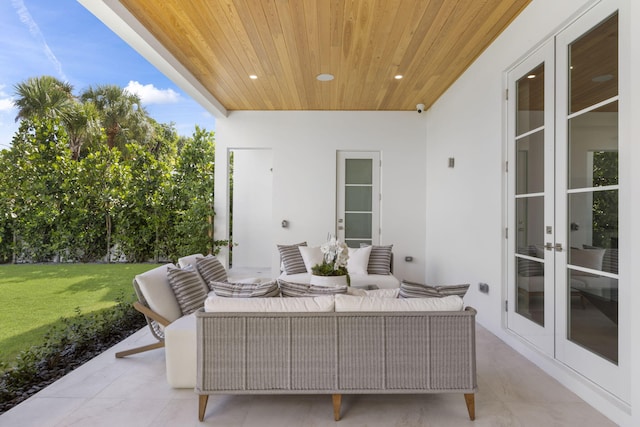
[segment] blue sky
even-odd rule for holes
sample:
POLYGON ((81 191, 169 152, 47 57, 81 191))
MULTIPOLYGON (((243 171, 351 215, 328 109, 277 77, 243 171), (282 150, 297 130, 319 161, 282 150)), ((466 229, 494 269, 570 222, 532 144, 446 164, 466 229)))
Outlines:
POLYGON ((75 0, 0 0, 0 149, 8 148, 19 124, 14 121, 18 111, 13 107, 14 86, 30 77, 45 75, 50 75, 72 84, 76 95, 88 87, 103 84, 116 84, 138 94, 152 117, 162 123, 174 122, 180 135, 191 135, 196 124, 210 130, 215 128, 215 118, 187 95, 85 9, 75 0))

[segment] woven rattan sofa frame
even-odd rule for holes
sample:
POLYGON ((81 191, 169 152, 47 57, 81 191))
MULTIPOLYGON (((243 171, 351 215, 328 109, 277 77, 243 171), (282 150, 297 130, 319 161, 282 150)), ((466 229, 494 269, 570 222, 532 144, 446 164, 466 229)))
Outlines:
POLYGON ((204 419, 209 394, 326 394, 332 396, 334 420, 340 420, 342 394, 384 394, 463 393, 470 420, 475 420, 475 394, 477 388, 475 352, 475 309, 468 307, 463 312, 399 312, 265 313, 208 313, 201 310, 196 312, 197 326, 198 358, 196 393, 200 394, 198 413, 200 421, 204 419), (416 355, 415 360, 398 369, 409 369, 412 384, 406 384, 406 375, 388 372, 386 368, 376 371, 372 367, 392 362, 398 352, 416 355), (350 356, 361 357, 363 352, 370 359, 364 377, 348 375, 364 366, 358 361, 351 360, 350 356), (316 361, 323 358, 323 367, 309 366, 295 362, 305 360, 306 353, 314 355, 316 361), (371 337, 371 331, 378 331, 381 323, 384 344, 379 348, 380 340, 364 338, 354 346, 350 345, 363 337, 371 337), (421 331, 422 336, 413 337, 412 330, 399 329, 399 325, 424 326, 425 321, 429 325, 421 331), (422 378, 413 373, 424 366, 428 373, 422 378), (318 323, 295 323, 302 319, 317 319, 318 323), (376 349, 383 360, 375 359, 372 349, 376 349), (350 333, 351 337, 340 344, 341 337, 350 333), (335 327, 327 324, 326 320, 335 321, 335 327), (324 335, 316 336, 319 328, 324 331, 324 335), (387 339, 392 341, 400 347, 391 344, 387 347, 387 339), (340 347, 347 349, 340 355, 338 351, 340 347), (340 318, 347 319, 340 328, 340 318), (424 320, 410 320, 421 317, 430 319, 424 320), (354 330, 349 327, 355 321, 354 330))

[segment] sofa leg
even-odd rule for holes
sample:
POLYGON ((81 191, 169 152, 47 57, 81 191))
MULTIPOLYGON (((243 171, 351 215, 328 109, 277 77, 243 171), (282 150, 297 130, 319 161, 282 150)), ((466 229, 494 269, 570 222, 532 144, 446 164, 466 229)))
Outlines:
POLYGON ((116 358, 122 358, 131 355, 155 349, 164 347, 164 341, 159 341, 159 342, 139 347, 119 352, 118 351, 115 355, 116 358))
POLYGON ((208 401, 209 395, 204 394, 206 395, 200 395, 199 398, 199 404, 198 413, 199 421, 203 421, 206 410, 206 408, 208 401))
POLYGON ((475 420, 475 396, 472 392, 468 394, 464 394, 464 396, 469 416, 470 420, 475 420))
POLYGON ((340 421, 341 403, 342 394, 333 394, 332 397, 333 404, 334 420, 336 421, 340 421))

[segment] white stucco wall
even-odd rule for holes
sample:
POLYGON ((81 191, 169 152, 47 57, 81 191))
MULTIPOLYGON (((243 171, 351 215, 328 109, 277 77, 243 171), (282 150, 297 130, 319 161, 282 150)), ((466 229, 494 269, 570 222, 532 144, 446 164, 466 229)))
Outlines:
MULTIPOLYGON (((216 205, 215 238, 226 238, 228 227, 226 154, 229 148, 271 148, 273 162, 271 242, 271 272, 279 272, 279 257, 276 245, 306 241, 311 245, 319 245, 325 240, 327 233, 336 231, 336 152, 340 150, 363 151, 379 151, 381 155, 381 244, 394 244, 395 276, 410 280, 423 280, 426 267, 425 254, 425 159, 426 117, 415 112, 330 112, 295 111, 291 112, 232 112, 227 119, 217 121, 216 138, 216 205), (281 228, 282 219, 289 222, 289 228, 281 228), (413 262, 404 262, 405 256, 413 256, 413 262)), ((270 238, 258 234, 255 239, 270 238)))
MULTIPOLYGON (((504 328, 504 303, 506 296, 503 259, 505 248, 504 230, 506 226, 504 202, 505 122, 505 72, 579 13, 595 2, 584 0, 534 0, 524 11, 427 113, 427 143, 426 162, 427 176, 426 257, 428 261, 426 277, 428 282, 471 282, 472 286, 464 302, 477 308, 479 322, 615 421, 623 425, 640 425, 640 371, 631 362, 631 406, 635 411, 590 384, 559 363, 542 355, 504 328), (487 282, 490 286, 489 294, 478 293, 477 282, 487 282), (447 168, 447 157, 456 157, 455 169, 447 168)), ((636 166, 640 160, 638 117, 640 117, 638 79, 633 82, 631 75, 639 76, 640 35, 629 22, 640 22, 640 8, 635 0, 620 0, 620 50, 628 55, 621 58, 620 85, 620 174, 621 190, 620 229, 631 233, 632 239, 621 239, 620 277, 631 300, 629 307, 636 307, 640 299, 637 283, 640 277, 637 256, 640 251, 640 233, 638 229, 640 175, 636 166)), ((621 349, 628 349, 631 341, 631 355, 625 354, 626 360, 640 360, 640 350, 636 336, 640 329, 637 313, 628 308, 620 325, 620 340, 626 340, 621 349)))

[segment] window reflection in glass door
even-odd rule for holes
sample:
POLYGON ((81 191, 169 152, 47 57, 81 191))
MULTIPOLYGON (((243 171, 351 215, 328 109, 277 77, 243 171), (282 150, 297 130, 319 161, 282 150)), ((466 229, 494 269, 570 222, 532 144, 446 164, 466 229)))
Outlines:
POLYGON ((569 65, 568 158, 567 223, 569 250, 567 262, 568 319, 567 336, 569 340, 614 363, 618 362, 618 113, 618 16, 615 14, 569 45, 569 65))

